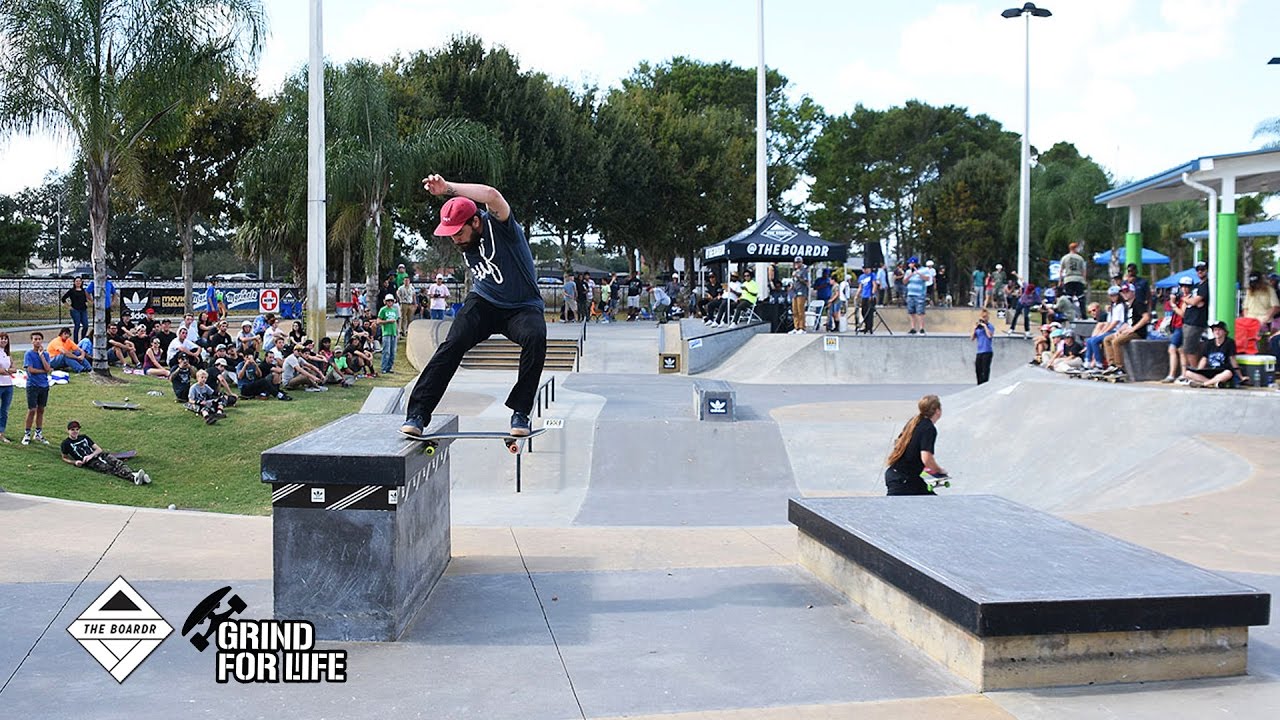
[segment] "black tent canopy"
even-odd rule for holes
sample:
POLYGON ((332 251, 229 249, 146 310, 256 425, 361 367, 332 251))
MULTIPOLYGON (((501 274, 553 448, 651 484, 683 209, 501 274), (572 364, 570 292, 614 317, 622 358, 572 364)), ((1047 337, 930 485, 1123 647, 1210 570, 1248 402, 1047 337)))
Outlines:
POLYGON ((848 253, 848 245, 829 242, 798 229, 774 211, 769 211, 767 215, 728 239, 703 248, 702 257, 704 263, 737 262, 790 262, 797 256, 803 257, 807 265, 821 262, 844 263, 848 253))

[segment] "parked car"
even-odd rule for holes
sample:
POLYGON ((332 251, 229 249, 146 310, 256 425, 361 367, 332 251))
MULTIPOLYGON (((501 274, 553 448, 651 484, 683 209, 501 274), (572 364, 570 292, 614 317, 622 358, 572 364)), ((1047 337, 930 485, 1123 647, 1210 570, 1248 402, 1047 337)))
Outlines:
POLYGON ((212 278, 221 281, 255 281, 259 279, 256 273, 248 272, 242 272, 240 273, 224 273, 213 275, 212 278))
POLYGON ((125 274, 124 279, 135 281, 146 281, 150 279, 147 273, 139 271, 130 271, 125 274))

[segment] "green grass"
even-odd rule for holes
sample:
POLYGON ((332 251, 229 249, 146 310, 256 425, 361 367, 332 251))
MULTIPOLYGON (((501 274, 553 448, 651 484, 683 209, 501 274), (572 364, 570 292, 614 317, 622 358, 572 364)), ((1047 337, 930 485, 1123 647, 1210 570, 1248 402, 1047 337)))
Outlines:
POLYGON ((50 446, 20 446, 26 410, 25 391, 16 387, 6 434, 14 443, 0 446, 0 485, 7 491, 90 502, 164 508, 173 503, 179 508, 243 514, 270 514, 270 488, 260 483, 260 452, 345 415, 358 411, 373 386, 402 386, 416 374, 403 356, 402 342, 394 376, 359 380, 353 388, 330 386, 329 393, 290 392, 295 401, 258 400, 242 401, 227 411, 228 417, 210 427, 175 400, 168 380, 113 373, 128 384, 94 385, 86 375, 73 375, 70 384, 52 387, 43 425, 50 446), (145 469, 153 479, 152 485, 137 487, 124 480, 62 462, 59 449, 69 419, 80 420, 83 432, 108 451, 137 450, 138 456, 127 461, 133 469, 145 469), (91 406, 94 400, 121 401, 126 397, 142 407, 139 411, 105 410, 91 406), (163 391, 163 397, 147 396, 147 390, 163 391))

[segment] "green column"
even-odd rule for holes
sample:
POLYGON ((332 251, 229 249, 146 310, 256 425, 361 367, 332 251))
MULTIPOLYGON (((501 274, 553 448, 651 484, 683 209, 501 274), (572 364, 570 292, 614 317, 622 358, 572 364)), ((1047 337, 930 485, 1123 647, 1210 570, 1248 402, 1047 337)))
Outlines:
MULTIPOLYGON (((1127 232, 1125 238, 1125 261, 1123 265, 1133 263, 1137 265, 1139 278, 1143 275, 1142 251, 1142 236, 1141 232, 1127 232)), ((1121 269, 1123 275, 1124 266, 1121 269)))
POLYGON ((1239 257, 1238 236, 1238 219, 1235 213, 1218 213, 1217 218, 1218 226, 1217 249, 1216 257, 1210 262, 1214 281, 1211 287, 1211 295, 1215 300, 1215 316, 1212 320, 1226 322, 1230 332, 1234 334, 1234 326, 1237 315, 1237 305, 1236 301, 1239 257))

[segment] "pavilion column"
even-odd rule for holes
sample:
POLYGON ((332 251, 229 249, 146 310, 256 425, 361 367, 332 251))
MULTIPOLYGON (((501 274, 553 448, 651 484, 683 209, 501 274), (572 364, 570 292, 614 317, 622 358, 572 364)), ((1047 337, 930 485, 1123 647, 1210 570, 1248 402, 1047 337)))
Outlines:
POLYGON ((1239 261, 1238 220, 1235 210, 1235 176, 1223 177, 1220 199, 1221 209, 1217 216, 1218 239, 1216 255, 1210 263, 1212 278, 1211 298, 1216 300, 1212 321, 1225 321, 1233 333, 1238 306, 1237 297, 1238 265, 1239 261))
POLYGON ((1128 231, 1125 237, 1125 264, 1132 263, 1138 267, 1138 273, 1140 277, 1143 269, 1142 256, 1142 241, 1141 226, 1142 206, 1130 206, 1129 211, 1128 231))

